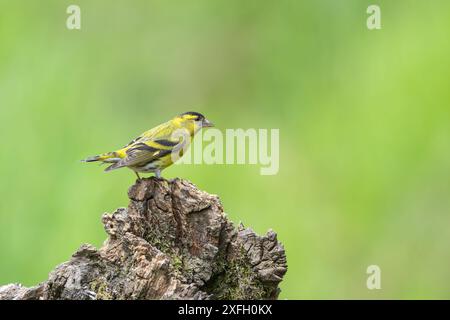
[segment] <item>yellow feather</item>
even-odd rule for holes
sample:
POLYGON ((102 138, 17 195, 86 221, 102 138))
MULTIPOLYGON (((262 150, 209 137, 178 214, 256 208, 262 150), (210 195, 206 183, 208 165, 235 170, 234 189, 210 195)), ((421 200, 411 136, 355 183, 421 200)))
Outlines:
POLYGON ((106 163, 114 163, 104 171, 108 171, 124 167, 128 167, 136 172, 156 172, 158 176, 160 171, 173 164, 173 154, 177 154, 181 157, 183 153, 183 148, 187 147, 196 133, 204 126, 213 126, 202 114, 194 112, 187 112, 176 117, 171 120, 149 130, 143 133, 124 147, 118 150, 87 158, 83 161, 89 162, 96 161, 102 161, 106 163))

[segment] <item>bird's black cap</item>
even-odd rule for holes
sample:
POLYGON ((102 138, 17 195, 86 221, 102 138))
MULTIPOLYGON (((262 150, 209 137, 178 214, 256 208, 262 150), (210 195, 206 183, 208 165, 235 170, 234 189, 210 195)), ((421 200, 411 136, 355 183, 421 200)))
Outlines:
POLYGON ((191 111, 187 111, 189 112, 182 113, 181 116, 185 115, 189 115, 196 116, 197 118, 197 120, 201 120, 205 118, 205 116, 197 112, 191 111))

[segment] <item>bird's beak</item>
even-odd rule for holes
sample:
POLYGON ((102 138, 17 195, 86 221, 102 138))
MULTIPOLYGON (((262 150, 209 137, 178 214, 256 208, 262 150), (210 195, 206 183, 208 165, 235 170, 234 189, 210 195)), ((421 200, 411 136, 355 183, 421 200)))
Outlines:
POLYGON ((214 124, 208 120, 207 119, 203 119, 202 123, 202 127, 214 127, 214 124))

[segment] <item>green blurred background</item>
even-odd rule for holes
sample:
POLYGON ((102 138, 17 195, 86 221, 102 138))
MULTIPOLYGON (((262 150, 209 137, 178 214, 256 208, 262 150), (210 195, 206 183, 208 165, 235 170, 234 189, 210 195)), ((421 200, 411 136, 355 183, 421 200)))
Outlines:
POLYGON ((138 134, 184 111, 195 110, 204 113, 220 128, 280 128, 280 174, 273 176, 259 176, 259 165, 175 165, 165 171, 165 178, 184 177, 208 192, 219 194, 229 216, 262 234, 272 227, 286 247, 289 269, 281 286, 283 299, 322 298, 450 298, 450 151, 449 147, 450 1, 339 1, 331 0, 285 1, 108 1, 104 0, 48 1, 0 1, 0 135, 0 284, 19 282, 29 286, 44 280, 56 265, 67 260, 82 242, 100 246, 106 237, 100 221, 101 214, 127 204, 126 190, 136 178, 128 169, 105 174, 99 166, 79 163, 81 158, 120 147, 138 134), (376 3, 382 8, 382 30, 370 31, 366 28, 366 6, 376 3), (66 30, 66 7, 72 3, 81 6, 81 31, 66 30), (382 290, 366 289, 366 268, 373 263, 382 269, 382 290))

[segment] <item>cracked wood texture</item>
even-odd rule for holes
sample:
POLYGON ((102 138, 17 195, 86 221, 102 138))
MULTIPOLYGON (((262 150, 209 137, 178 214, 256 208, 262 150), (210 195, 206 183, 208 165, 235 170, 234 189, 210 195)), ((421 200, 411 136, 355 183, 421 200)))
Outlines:
POLYGON ((56 267, 50 274, 48 280, 34 287, 28 288, 15 283, 0 287, 0 299, 205 299, 276 299, 280 291, 278 286, 287 270, 285 251, 276 234, 271 230, 264 236, 259 236, 250 229, 240 225, 236 229, 228 219, 217 196, 202 191, 186 180, 177 179, 169 181, 163 179, 150 178, 138 180, 129 190, 128 195, 130 200, 128 208, 120 208, 111 214, 104 214, 102 219, 108 238, 100 249, 84 243, 73 255, 70 260, 56 267))

